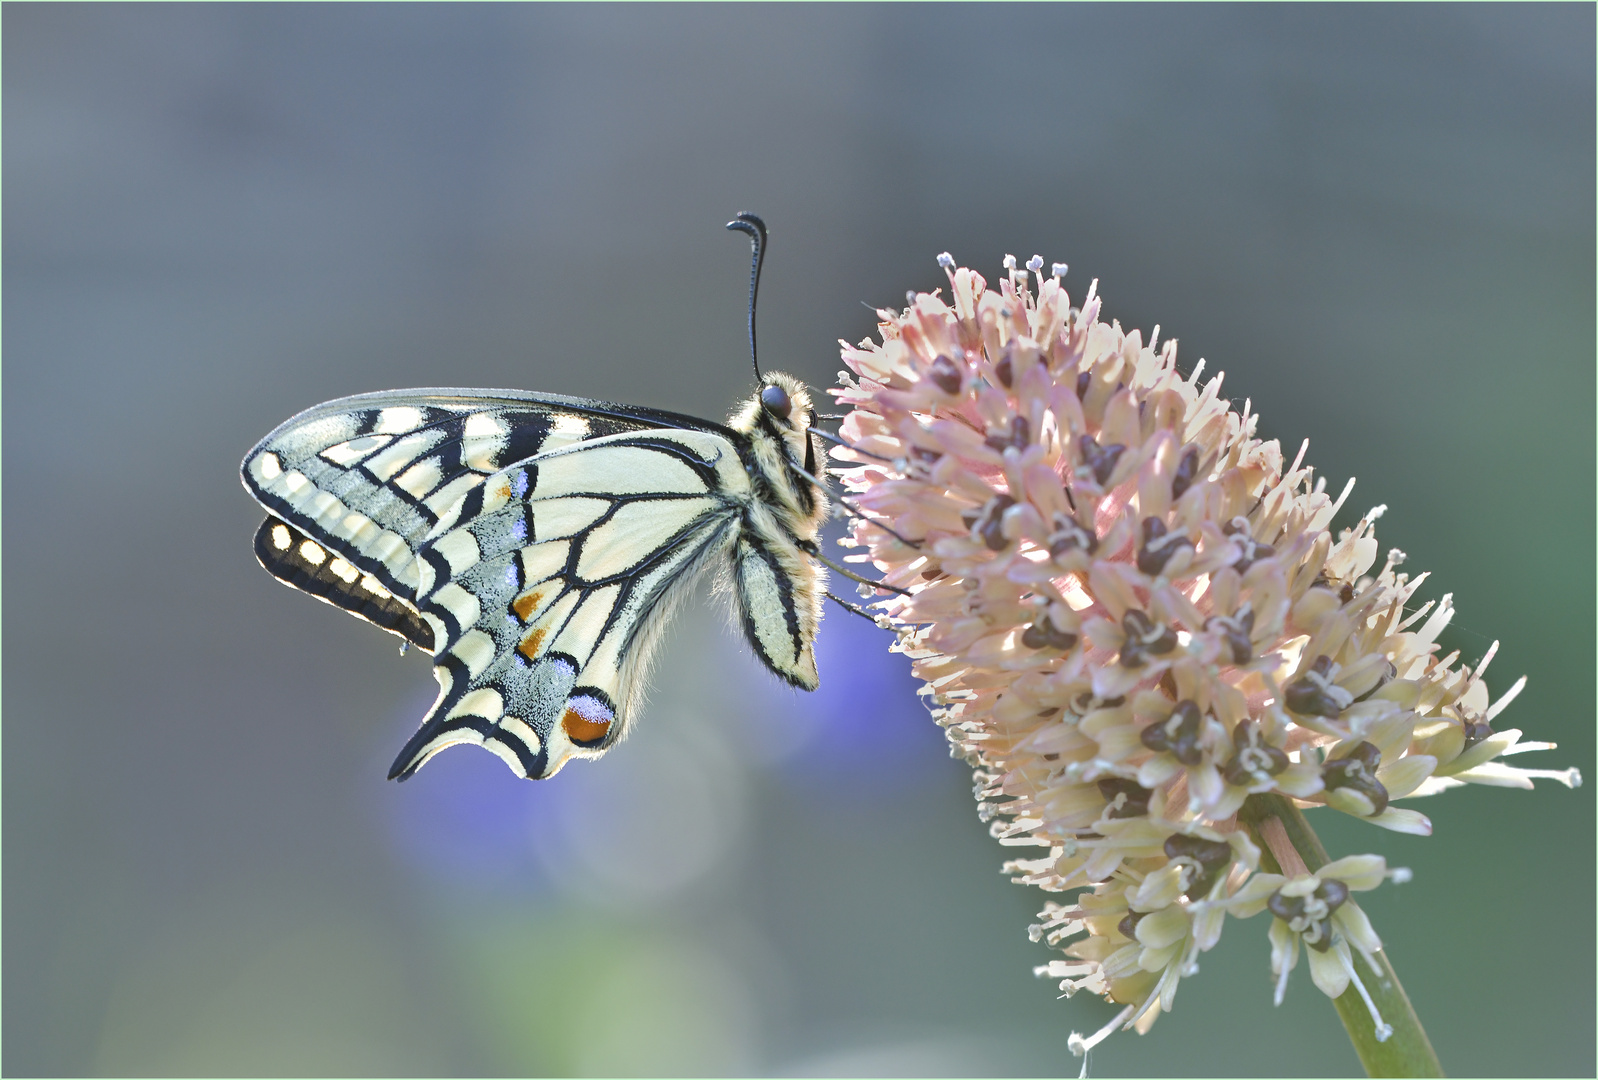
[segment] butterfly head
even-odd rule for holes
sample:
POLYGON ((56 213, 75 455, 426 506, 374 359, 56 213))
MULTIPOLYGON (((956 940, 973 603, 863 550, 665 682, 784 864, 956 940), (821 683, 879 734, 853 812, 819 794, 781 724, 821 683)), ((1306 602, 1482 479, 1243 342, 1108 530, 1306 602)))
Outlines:
POLYGON ((819 456, 811 431, 816 415, 809 391, 803 382, 780 371, 762 374, 760 390, 744 402, 729 420, 729 426, 750 438, 756 444, 764 443, 814 477, 819 456))

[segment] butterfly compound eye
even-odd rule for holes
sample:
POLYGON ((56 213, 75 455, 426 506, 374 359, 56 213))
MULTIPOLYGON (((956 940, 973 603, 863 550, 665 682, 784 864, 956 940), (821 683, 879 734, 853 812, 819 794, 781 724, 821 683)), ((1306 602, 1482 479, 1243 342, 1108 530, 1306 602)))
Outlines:
POLYGON ((760 394, 761 401, 766 409, 778 416, 785 419, 789 417, 792 405, 788 393, 779 385, 773 384, 765 387, 760 394))

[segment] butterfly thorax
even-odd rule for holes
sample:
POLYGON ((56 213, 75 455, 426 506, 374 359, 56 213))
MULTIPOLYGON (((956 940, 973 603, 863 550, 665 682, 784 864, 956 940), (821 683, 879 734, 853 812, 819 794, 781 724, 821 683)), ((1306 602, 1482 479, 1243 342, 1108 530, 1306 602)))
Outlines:
POLYGON ((831 508, 826 495, 812 480, 817 477, 817 462, 826 460, 816 447, 816 438, 811 434, 814 412, 808 389, 800 380, 782 373, 770 372, 762 377, 762 391, 750 397, 729 417, 728 426, 748 439, 745 464, 760 508, 765 509, 793 541, 814 541, 831 508), (775 387, 777 400, 788 403, 786 416, 764 401, 775 387))

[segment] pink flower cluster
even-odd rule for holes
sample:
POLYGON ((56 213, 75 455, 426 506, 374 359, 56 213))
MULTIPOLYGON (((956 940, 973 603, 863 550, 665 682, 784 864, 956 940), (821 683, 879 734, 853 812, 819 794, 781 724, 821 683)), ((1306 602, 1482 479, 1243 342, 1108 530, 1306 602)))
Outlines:
POLYGON ((1474 670, 1436 652, 1452 603, 1404 609, 1422 580, 1396 571, 1404 556, 1393 550, 1375 575, 1377 508, 1335 539, 1328 529, 1353 483, 1334 501, 1302 460, 1255 436, 1256 417, 1220 396, 1221 381, 1178 372, 1175 345, 1100 321, 1096 281, 1078 308, 1036 256, 1022 271, 1011 258, 997 290, 944 255, 951 295, 917 294, 905 311, 879 311, 881 341, 844 347, 837 400, 850 408, 835 457, 856 516, 849 544, 894 592, 876 603, 879 621, 896 629, 956 754, 973 765, 981 810, 1002 843, 1048 849, 1007 865, 1017 880, 1055 892, 1084 889, 1070 905, 1049 904, 1034 932, 1069 958, 1045 966, 1067 993, 1088 988, 1126 1006, 1115 1023, 1145 1031, 1220 934, 1224 918, 1271 910, 1279 987, 1305 941, 1318 986, 1339 994, 1355 979, 1349 947, 1368 956, 1382 945, 1348 894, 1393 875, 1376 855, 1337 861, 1346 877, 1256 875, 1260 849, 1236 818, 1248 796, 1270 792, 1309 807, 1327 805, 1391 830, 1429 834, 1427 818, 1393 802, 1470 782, 1530 787, 1533 774, 1576 783, 1576 774, 1509 768, 1499 756, 1544 747, 1491 725, 1525 680, 1492 704, 1482 677, 1491 653, 1474 670))

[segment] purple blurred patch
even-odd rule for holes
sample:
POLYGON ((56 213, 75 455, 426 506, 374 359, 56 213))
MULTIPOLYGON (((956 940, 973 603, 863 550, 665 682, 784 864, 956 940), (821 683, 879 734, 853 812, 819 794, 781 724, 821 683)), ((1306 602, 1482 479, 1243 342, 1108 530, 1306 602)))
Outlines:
POLYGON ((829 609, 815 646, 821 683, 815 692, 774 693, 771 679, 754 664, 745 668, 751 680, 765 683, 765 697, 779 714, 775 721, 799 723, 809 730, 802 746, 782 760, 782 771, 809 780, 832 778, 846 787, 916 784, 943 777, 949 763, 947 742, 917 690, 921 683, 911 675, 909 659, 889 651, 894 635, 829 603, 829 609))
MULTIPOLYGON (((552 885, 533 844, 533 821, 551 816, 558 802, 571 796, 557 784, 532 784, 513 775, 498 757, 473 746, 441 752, 407 782, 381 785, 378 810, 388 829, 396 853, 404 863, 460 885, 543 893, 552 885)), ((416 708, 407 705, 396 746, 402 744, 409 725, 431 705, 431 695, 416 708)))

